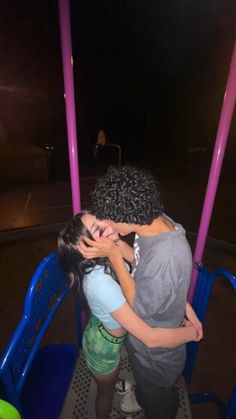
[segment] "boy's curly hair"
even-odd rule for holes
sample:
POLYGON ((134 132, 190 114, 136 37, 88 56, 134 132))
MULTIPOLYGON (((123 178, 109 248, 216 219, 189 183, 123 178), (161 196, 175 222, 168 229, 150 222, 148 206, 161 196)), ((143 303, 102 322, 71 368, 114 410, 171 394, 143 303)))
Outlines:
POLYGON ((92 193, 92 212, 98 219, 109 219, 117 222, 121 222, 130 224, 149 225, 153 222, 153 220, 162 214, 164 209, 156 181, 152 174, 144 170, 127 165, 120 168, 111 166, 105 175, 98 180, 92 193))

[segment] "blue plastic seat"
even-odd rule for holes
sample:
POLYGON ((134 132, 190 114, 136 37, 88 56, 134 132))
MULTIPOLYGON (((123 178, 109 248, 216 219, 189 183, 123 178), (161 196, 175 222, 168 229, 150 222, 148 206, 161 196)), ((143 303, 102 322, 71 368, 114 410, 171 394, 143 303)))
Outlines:
POLYGON ((26 295, 23 315, 0 363, 0 377, 4 385, 6 400, 18 409, 24 419, 58 419, 66 395, 77 358, 79 345, 67 344, 54 344, 39 348, 42 339, 59 307, 71 288, 68 278, 61 271, 57 254, 52 253, 42 261, 33 276, 26 295))
MULTIPOLYGON (((214 282, 218 277, 222 276, 228 280, 231 285, 234 292, 236 292, 236 279, 234 275, 225 269, 221 268, 208 273, 201 263, 197 266, 198 270, 198 277, 197 284, 192 305, 202 323, 204 323, 206 316, 208 305, 214 282)), ((189 394, 189 399, 191 404, 205 403, 212 402, 218 407, 219 417, 222 419, 236 419, 236 385, 235 385, 227 402, 223 402, 217 395, 211 393, 205 392, 193 394, 189 394)), ((192 375, 199 344, 196 342, 192 342, 187 345, 187 355, 185 367, 184 376, 187 382, 190 382, 192 375)))

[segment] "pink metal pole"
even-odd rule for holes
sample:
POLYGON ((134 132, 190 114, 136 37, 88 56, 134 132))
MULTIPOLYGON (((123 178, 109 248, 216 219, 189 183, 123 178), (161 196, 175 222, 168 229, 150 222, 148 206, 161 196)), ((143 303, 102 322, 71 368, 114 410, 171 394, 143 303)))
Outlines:
MULTIPOLYGON (((235 41, 228 79, 223 102, 214 151, 210 171, 206 193, 201 217, 200 224, 194 256, 194 265, 195 265, 201 262, 202 257, 205 246, 208 230, 212 213, 216 192, 226 145, 227 141, 232 117, 236 98, 236 41, 235 41)), ((189 302, 191 303, 193 298, 197 279, 197 270, 195 266, 193 267, 192 279, 188 297, 189 302)))
POLYGON ((69 4, 69 0, 59 0, 58 3, 59 9, 60 29, 61 39, 62 59, 63 65, 64 85, 65 91, 64 95, 65 99, 67 125, 68 143, 70 170, 71 184, 72 196, 73 214, 80 212, 80 194, 79 173, 79 169, 77 145, 76 120, 75 111, 74 89, 73 66, 73 62, 71 40, 70 11, 69 4))

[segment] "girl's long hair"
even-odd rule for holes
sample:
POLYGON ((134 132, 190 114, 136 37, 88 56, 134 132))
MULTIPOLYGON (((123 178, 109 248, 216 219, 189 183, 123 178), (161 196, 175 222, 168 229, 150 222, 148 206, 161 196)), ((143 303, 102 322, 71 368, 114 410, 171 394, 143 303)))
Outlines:
POLYGON ((87 237, 93 241, 93 237, 82 221, 83 214, 92 214, 88 211, 83 211, 74 216, 74 218, 60 231, 58 238, 58 252, 61 266, 64 273, 70 277, 73 275, 77 283, 78 294, 81 301, 81 306, 87 311, 88 306, 83 291, 82 282, 85 275, 91 272, 96 265, 104 266, 104 273, 111 275, 114 280, 117 280, 116 275, 107 257, 103 258, 85 259, 79 251, 77 247, 79 243, 83 240, 83 237, 87 237))

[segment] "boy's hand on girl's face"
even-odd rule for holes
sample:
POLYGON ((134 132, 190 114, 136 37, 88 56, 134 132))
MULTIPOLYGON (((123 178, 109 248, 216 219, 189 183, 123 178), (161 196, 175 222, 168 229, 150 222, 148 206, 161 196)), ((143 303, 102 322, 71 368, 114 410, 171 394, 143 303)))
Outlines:
POLYGON ((77 247, 80 252, 85 258, 90 259, 101 257, 106 257, 110 258, 114 253, 118 251, 120 254, 120 251, 117 245, 114 241, 107 237, 101 237, 99 238, 95 241, 90 239, 86 237, 83 238, 83 239, 77 247), (85 245, 87 244, 88 246, 85 245))

